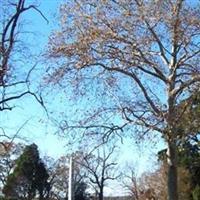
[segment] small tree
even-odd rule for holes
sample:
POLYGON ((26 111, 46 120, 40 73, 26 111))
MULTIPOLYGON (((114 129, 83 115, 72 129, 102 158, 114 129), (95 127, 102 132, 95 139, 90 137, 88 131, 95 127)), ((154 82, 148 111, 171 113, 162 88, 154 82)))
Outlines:
POLYGON ((53 199, 67 199, 68 189, 68 182, 69 172, 68 161, 69 157, 67 156, 63 156, 56 160, 49 158, 44 161, 47 163, 49 176, 50 176, 50 180, 49 182, 51 186, 51 190, 50 197, 53 199))
POLYGON ((112 156, 116 147, 117 146, 113 146, 113 147, 109 149, 105 149, 103 146, 103 149, 97 149, 97 152, 93 154, 89 154, 85 156, 84 156, 83 160, 79 163, 80 165, 81 166, 85 168, 85 169, 88 173, 88 177, 90 185, 94 188, 96 193, 98 194, 98 198, 99 200, 103 200, 104 198, 104 189, 105 185, 109 180, 113 180, 117 179, 118 176, 115 175, 115 171, 117 163, 112 160, 112 156))
POLYGON ((197 185, 193 192, 193 200, 199 200, 200 198, 200 189, 199 185, 197 185))
POLYGON ((49 176, 47 172, 43 163, 39 157, 39 153, 36 144, 31 144, 33 145, 26 146, 21 156, 17 159, 16 166, 13 172, 8 177, 5 185, 3 189, 3 193, 4 193, 6 197, 10 198, 25 199, 29 200, 33 199, 36 195, 38 190, 39 195, 39 199, 44 199, 45 197, 44 195, 48 193, 49 189, 48 178, 49 176))
POLYGON ((82 182, 76 183, 74 198, 76 200, 86 200, 88 199, 88 195, 86 191, 87 187, 87 183, 84 182, 84 181, 80 181, 82 182))
POLYGON ((23 145, 19 143, 10 142, 6 141, 4 141, 0 143, 0 191, 1 191, 3 187, 6 183, 8 177, 12 172, 12 171, 16 165, 16 160, 22 152, 24 145, 23 145))
POLYGON ((122 181, 122 186, 128 193, 131 197, 131 198, 135 200, 139 200, 140 188, 141 190, 139 183, 139 177, 137 176, 135 168, 129 165, 127 165, 127 166, 123 168, 123 172, 121 177, 122 181))
MULTIPOLYGON (((47 162, 49 161, 48 167, 48 171, 50 176, 49 181, 51 189, 50 197, 52 198, 61 199, 67 199, 68 197, 68 193, 69 173, 69 163, 70 155, 60 157, 58 160, 55 161, 51 159, 48 159, 47 162)), ((73 171, 73 182, 75 199, 78 198, 86 198, 87 196, 86 192, 87 184, 85 181, 86 176, 85 175, 85 171, 80 165, 76 163, 74 166, 73 171)), ((73 157, 77 162, 82 159, 83 154, 79 152, 75 152, 73 157)))

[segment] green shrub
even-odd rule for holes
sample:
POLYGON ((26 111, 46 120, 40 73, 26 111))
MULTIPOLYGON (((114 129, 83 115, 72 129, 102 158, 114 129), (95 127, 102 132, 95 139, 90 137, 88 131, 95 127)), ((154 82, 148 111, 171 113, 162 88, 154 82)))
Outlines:
POLYGON ((198 184, 193 191, 192 193, 193 199, 194 200, 200 200, 200 187, 198 184))

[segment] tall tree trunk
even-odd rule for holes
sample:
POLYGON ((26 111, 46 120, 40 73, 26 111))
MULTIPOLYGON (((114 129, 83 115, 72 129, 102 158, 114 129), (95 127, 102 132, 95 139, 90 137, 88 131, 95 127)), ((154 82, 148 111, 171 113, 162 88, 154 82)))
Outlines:
POLYGON ((178 188, 177 171, 177 155, 176 144, 174 142, 168 141, 167 159, 168 163, 168 200, 178 200, 178 188))
POLYGON ((99 196, 99 200, 103 200, 103 187, 104 186, 100 187, 99 196))

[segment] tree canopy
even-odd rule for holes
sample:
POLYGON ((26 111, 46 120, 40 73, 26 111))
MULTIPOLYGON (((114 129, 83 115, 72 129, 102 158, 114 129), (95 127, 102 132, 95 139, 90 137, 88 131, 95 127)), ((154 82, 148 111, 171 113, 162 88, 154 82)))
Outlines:
MULTIPOLYGON (((192 103, 188 96, 199 92, 200 73, 199 62, 200 47, 199 43, 200 35, 200 7, 199 2, 193 1, 194 2, 180 0, 154 1, 137 0, 123 1, 99 1, 95 0, 91 2, 86 0, 82 1, 77 0, 62 4, 60 11, 61 21, 60 29, 52 33, 49 42, 48 56, 54 60, 58 61, 59 65, 53 65, 49 75, 49 81, 55 83, 65 82, 69 81, 76 88, 83 88, 93 82, 93 86, 99 86, 97 91, 102 91, 101 95, 107 95, 110 99, 109 104, 104 103, 100 106, 93 104, 94 110, 90 116, 86 113, 85 119, 73 126, 74 127, 85 129, 85 133, 93 133, 97 127, 103 129, 103 134, 109 136, 113 133, 118 133, 127 127, 138 127, 138 132, 145 133, 161 133, 168 147, 167 155, 168 161, 168 200, 178 200, 177 175, 177 146, 176 144, 180 137, 184 137, 185 133, 179 129, 182 119, 184 113, 192 103), (183 107, 178 107, 183 100, 185 103, 183 107), (110 95, 105 91, 109 91, 110 95)), ((64 128, 70 128, 69 122, 67 122, 64 128)), ((91 91, 93 91, 93 87, 86 87, 91 91)))

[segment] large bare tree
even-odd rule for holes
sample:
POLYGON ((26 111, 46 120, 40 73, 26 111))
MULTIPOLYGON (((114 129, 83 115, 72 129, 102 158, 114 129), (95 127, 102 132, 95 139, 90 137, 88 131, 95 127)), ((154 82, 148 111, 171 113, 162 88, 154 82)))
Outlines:
MULTIPOLYGON (((97 85, 99 86, 98 91, 104 89, 102 94, 106 94, 110 99, 110 108, 108 108, 106 103, 97 110, 96 107, 100 104, 93 104, 97 112, 88 112, 92 114, 90 120, 85 120, 73 127, 84 128, 91 133, 95 133, 94 129, 100 127, 107 130, 106 134, 110 135, 131 126, 138 128, 138 131, 145 133, 160 133, 164 139, 168 147, 167 155, 168 161, 168 200, 178 200, 177 175, 177 141, 185 136, 180 129, 180 123, 183 115, 188 106, 190 106, 196 93, 199 92, 200 72, 200 6, 198 1, 176 0, 157 1, 152 0, 148 1, 142 0, 94 0, 90 1, 86 0, 75 0, 62 5, 60 10, 61 20, 61 29, 51 34, 49 45, 49 56, 54 59, 59 60, 59 65, 53 65, 50 72, 49 80, 55 83, 63 81, 70 80, 73 86, 78 86, 82 89, 84 85, 91 85, 91 77, 94 84, 89 88, 92 94, 97 85), (110 118, 104 118, 101 116, 108 116, 109 112, 116 113, 110 118), (178 107, 181 102, 185 106, 178 107), (102 86, 105 82, 106 91, 102 86), (110 119, 114 120, 110 123, 110 119)), ((96 101, 103 97, 96 96, 96 101)), ((69 129, 69 123, 65 126, 69 129)), ((88 113, 84 116, 88 117, 88 113)))

